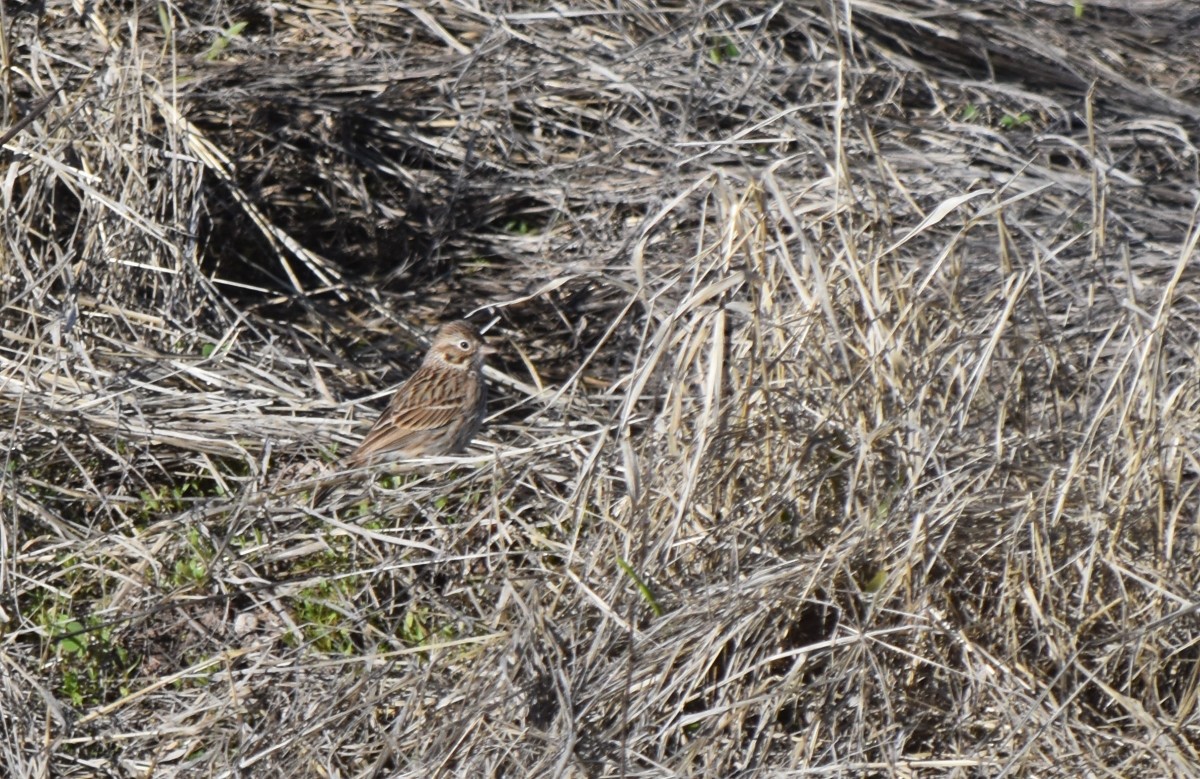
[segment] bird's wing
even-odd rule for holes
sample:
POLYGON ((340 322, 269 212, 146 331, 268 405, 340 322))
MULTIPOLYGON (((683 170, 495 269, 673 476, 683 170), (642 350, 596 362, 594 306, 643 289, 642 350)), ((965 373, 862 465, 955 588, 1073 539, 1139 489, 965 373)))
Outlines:
POLYGON ((350 464, 362 464, 372 455, 384 452, 404 450, 419 442, 431 432, 451 424, 464 413, 462 402, 448 398, 441 377, 416 374, 399 387, 388 406, 374 424, 361 443, 347 459, 350 464))

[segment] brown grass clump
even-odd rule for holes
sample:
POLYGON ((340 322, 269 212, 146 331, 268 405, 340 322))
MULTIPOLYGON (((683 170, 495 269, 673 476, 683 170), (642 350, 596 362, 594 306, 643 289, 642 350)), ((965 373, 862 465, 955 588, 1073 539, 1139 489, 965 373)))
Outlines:
POLYGON ((1041 776, 1193 777, 1200 774, 1197 618, 1200 422, 1197 122, 1197 10, 1170 3, 741 3, 707 5, 473 3, 234 4, 0 4, 3 165, 0 169, 0 426, 7 446, 0 481, 0 772, 5 776, 256 776, 421 777, 1041 776), (469 458, 344 479, 318 511, 305 504, 325 462, 356 442, 437 321, 464 315, 492 324, 492 418, 469 458))

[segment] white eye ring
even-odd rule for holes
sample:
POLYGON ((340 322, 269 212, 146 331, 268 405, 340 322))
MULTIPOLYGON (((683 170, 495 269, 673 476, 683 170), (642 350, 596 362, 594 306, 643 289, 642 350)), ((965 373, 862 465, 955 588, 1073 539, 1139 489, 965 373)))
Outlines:
POLYGON ((470 344, 466 339, 458 341, 458 348, 465 352, 470 350, 470 344))

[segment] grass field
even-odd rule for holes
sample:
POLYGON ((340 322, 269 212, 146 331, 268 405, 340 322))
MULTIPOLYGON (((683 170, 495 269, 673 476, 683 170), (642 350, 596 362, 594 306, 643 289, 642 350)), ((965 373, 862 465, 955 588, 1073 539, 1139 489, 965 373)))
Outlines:
POLYGON ((7 777, 1194 777, 1200 774, 1200 258, 1200 42, 1200 8, 1155 0, 960 4, 929 0, 698 4, 394 2, 0 4, 0 513, 0 775, 7 777), (336 476, 338 489, 316 510, 306 498, 364 433, 440 321, 465 316, 490 329, 490 417, 468 456, 336 476))

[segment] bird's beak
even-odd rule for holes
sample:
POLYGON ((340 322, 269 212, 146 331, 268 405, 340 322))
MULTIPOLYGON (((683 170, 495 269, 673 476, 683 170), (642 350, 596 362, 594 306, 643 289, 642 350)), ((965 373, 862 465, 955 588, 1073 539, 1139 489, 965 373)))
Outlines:
POLYGON ((487 344, 483 344, 480 350, 483 356, 487 356, 496 354, 500 351, 497 348, 487 344))

